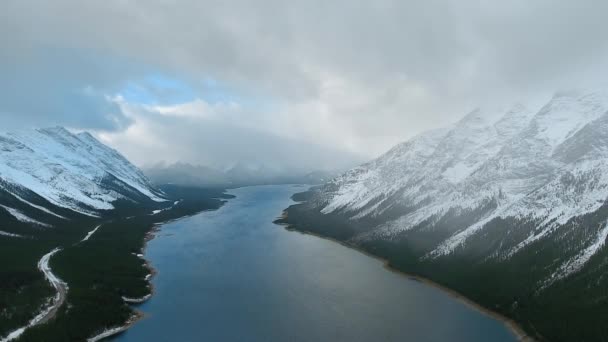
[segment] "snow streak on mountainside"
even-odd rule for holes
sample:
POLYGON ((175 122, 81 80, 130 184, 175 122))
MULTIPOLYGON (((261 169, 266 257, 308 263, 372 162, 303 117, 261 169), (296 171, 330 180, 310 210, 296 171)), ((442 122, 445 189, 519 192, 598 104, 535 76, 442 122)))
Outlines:
POLYGON ((310 202, 323 214, 341 217, 355 224, 364 222, 350 239, 354 243, 374 240, 415 241, 421 260, 443 258, 482 250, 482 258, 506 259, 542 241, 559 241, 564 244, 563 252, 548 278, 564 277, 581 269, 604 244, 607 232, 605 221, 600 217, 608 195, 608 91, 558 93, 539 110, 535 111, 518 104, 504 110, 475 110, 451 127, 422 134, 395 147, 379 158, 339 176, 319 190, 310 202), (583 219, 601 222, 590 226, 582 226, 583 219), (482 238, 491 240, 484 248, 482 238))
MULTIPOLYGON (((47 214, 63 219, 63 217, 38 204, 34 204, 25 194, 33 193, 56 206, 69 209, 90 216, 97 216, 100 210, 113 210, 113 202, 119 199, 132 201, 149 200, 158 202, 164 201, 161 194, 153 188, 141 171, 116 151, 104 145, 87 133, 74 134, 61 127, 24 131, 0 134, 0 190, 7 193, 21 205, 41 213, 47 214)), ((16 209, 9 206, 1 206, 20 221, 30 221, 44 226, 45 224, 30 218, 16 209)))

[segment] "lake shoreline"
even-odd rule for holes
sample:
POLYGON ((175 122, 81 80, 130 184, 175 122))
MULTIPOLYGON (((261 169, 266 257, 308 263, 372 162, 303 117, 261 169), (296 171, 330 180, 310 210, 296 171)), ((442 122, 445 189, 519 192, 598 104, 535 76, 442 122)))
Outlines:
MULTIPOLYGON (((141 258, 144 260, 144 267, 150 272, 146 277, 150 293, 139 300, 134 302, 127 300, 124 301, 132 307, 145 303, 153 297, 155 293, 155 289, 152 280, 158 273, 158 269, 154 268, 149 260, 145 258, 145 253, 149 242, 157 237, 157 234, 161 231, 163 226, 172 222, 188 218, 199 214, 206 211, 213 211, 218 209, 205 209, 198 212, 171 219, 161 222, 153 224, 151 228, 145 233, 143 240, 143 245, 140 251, 141 258)), ((118 335, 125 332, 138 322, 146 317, 146 313, 140 310, 133 308, 134 314, 123 326, 112 329, 112 332, 106 332, 107 335, 103 336, 104 339, 113 336, 118 335)))
MULTIPOLYGON (((147 243, 156 237, 156 233, 160 231, 161 227, 164 223, 157 224, 154 224, 145 234, 143 240, 143 246, 139 254, 144 261, 144 266, 149 272, 146 278, 150 292, 149 294, 143 297, 141 301, 134 302, 130 302, 123 297, 123 301, 131 307, 135 305, 143 304, 153 296, 155 292, 152 282, 152 278, 157 274, 157 270, 152 266, 149 260, 145 259, 145 251, 147 247, 147 243)), ((123 333, 129 329, 138 322, 147 316, 144 312, 133 308, 133 315, 121 326, 112 328, 108 328, 94 336, 87 339, 87 342, 94 342, 106 339, 123 333)))
POLYGON ((381 262, 384 268, 391 272, 398 274, 412 280, 417 281, 437 289, 447 294, 453 298, 466 305, 485 315, 501 322, 512 332, 519 342, 536 342, 536 339, 528 335, 520 326, 517 322, 501 314, 491 310, 475 302, 457 291, 435 282, 427 278, 405 272, 390 265, 390 261, 367 251, 358 246, 313 232, 299 229, 293 224, 280 221, 287 220, 287 211, 283 211, 280 217, 274 223, 282 227, 288 231, 316 237, 325 240, 339 244, 345 247, 356 251, 381 262))
POLYGON ((124 325, 118 327, 106 329, 97 335, 87 339, 87 342, 95 342, 100 341, 119 334, 124 332, 130 328, 141 319, 144 317, 144 313, 135 309, 135 313, 127 320, 124 325))
MULTIPOLYGON (((278 224, 284 226, 286 231, 293 231, 338 243, 350 249, 356 250, 360 253, 380 261, 385 269, 403 276, 409 277, 408 279, 422 282, 428 285, 439 289, 443 292, 448 294, 459 302, 485 315, 494 319, 493 325, 503 326, 508 329, 501 328, 504 334, 508 334, 518 341, 533 341, 513 322, 476 304, 465 297, 456 292, 441 286, 421 277, 417 277, 400 271, 391 267, 386 261, 361 249, 342 242, 314 234, 310 232, 304 232, 296 229, 292 229, 286 224, 278 224)), ((148 330, 150 323, 159 318, 153 309, 147 313, 137 310, 138 302, 131 307, 138 313, 120 328, 115 328, 113 336, 125 334, 128 336, 118 337, 119 340, 130 340, 142 334, 142 331, 156 331, 154 330, 148 330), (130 329, 141 320, 146 322, 134 329, 134 336, 129 333, 130 329), (147 322, 146 317, 153 320, 147 322)), ((161 294, 156 293, 151 281, 153 276, 159 273, 159 270, 155 269, 151 260, 146 259, 147 248, 155 245, 148 245, 148 242, 157 237, 162 237, 166 235, 167 230, 163 230, 164 225, 172 221, 182 220, 185 216, 179 218, 160 223, 153 224, 146 233, 139 257, 145 260, 145 267, 150 271, 146 278, 150 285, 151 293, 156 296, 161 294)), ((268 215, 264 215, 265 221, 270 223, 276 215, 277 211, 268 215)), ((392 281, 399 286, 399 280, 392 277, 392 281)), ((156 277, 156 284, 164 283, 164 280, 160 280, 156 277)), ((373 263, 370 266, 377 269, 377 264, 373 263)), ((147 332, 143 332, 143 335, 154 336, 147 332)), ((164 292, 162 296, 171 295, 164 292)), ((383 273, 381 269, 375 272, 383 273)), ((282 206, 278 212, 286 207, 282 206)))

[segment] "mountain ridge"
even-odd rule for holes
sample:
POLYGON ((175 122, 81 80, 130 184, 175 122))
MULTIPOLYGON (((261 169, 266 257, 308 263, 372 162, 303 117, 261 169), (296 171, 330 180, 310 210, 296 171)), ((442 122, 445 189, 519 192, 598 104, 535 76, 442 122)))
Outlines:
MULTIPOLYGON (((141 171, 115 150, 101 143, 87 132, 75 134, 62 127, 58 127, 18 131, 0 134, 0 189, 8 193, 6 197, 10 197, 33 210, 37 210, 46 214, 61 217, 48 204, 69 210, 82 215, 98 216, 105 211, 114 209, 113 203, 119 200, 138 202, 144 201, 159 202, 165 201, 161 192, 153 187, 150 182, 141 171), (33 203, 42 200, 49 202, 45 205, 33 203)), ((28 220, 25 214, 16 214, 23 211, 4 202, 3 209, 20 221, 28 220)), ((40 220, 31 219, 32 223, 40 220)))
MULTIPOLYGON (((517 308, 527 298, 526 304, 536 309, 537 302, 567 288, 571 292, 544 305, 563 305, 569 298, 588 305, 585 310, 601 310, 598 303, 605 303, 602 289, 608 282, 601 274, 608 270, 608 253, 605 247, 608 229, 608 91, 600 90, 588 92, 559 92, 537 111, 528 110, 525 105, 517 104, 498 115, 475 110, 456 123, 444 129, 423 133, 396 146, 378 158, 351 170, 301 196, 304 201, 287 209, 284 222, 298 229, 332 237, 387 259, 405 271, 425 276, 457 289, 507 316, 538 323, 543 318, 533 317, 517 308), (490 274, 494 279, 486 281, 499 289, 500 294, 487 294, 491 288, 469 283, 490 274), (580 288, 581 277, 589 282, 586 288, 580 288), (515 278, 527 280, 519 284, 511 284, 515 278)), ((585 327, 596 329, 591 318, 585 327)), ((559 319, 574 319, 556 314, 559 319)), ((542 335, 552 336, 543 329, 542 335)))
POLYGON ((0 134, 0 261, 0 316, 0 340, 45 341, 87 341, 112 327, 122 327, 140 317, 130 305, 129 299, 150 299, 152 270, 142 259, 144 244, 158 225, 206 210, 219 209, 229 197, 222 189, 199 189, 171 186, 156 188, 137 167, 132 164, 117 151, 103 144, 86 132, 72 133, 61 126, 34 130, 25 130, 0 134))

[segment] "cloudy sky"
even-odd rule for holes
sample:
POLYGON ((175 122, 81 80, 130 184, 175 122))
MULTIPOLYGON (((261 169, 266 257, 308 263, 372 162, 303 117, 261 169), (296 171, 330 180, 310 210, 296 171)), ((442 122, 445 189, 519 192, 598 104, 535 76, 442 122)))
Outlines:
POLYGON ((114 0, 94 1, 72 0, 3 0, 0 5, 0 124, 3 130, 55 125, 90 131, 140 165, 180 161, 217 166, 228 165, 237 161, 295 168, 333 168, 372 158, 401 141, 424 130, 453 122, 479 105, 538 100, 559 89, 605 87, 608 73, 608 2, 603 0, 417 1, 375 1, 193 0, 114 0))

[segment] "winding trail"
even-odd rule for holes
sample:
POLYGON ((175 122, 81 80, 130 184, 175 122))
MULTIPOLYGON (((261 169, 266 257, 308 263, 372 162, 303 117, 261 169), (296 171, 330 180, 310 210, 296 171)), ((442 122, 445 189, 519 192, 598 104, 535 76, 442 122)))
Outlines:
POLYGON ((19 337, 24 333, 26 329, 47 322, 54 317, 56 313, 65 301, 68 289, 68 285, 53 273, 49 265, 50 258, 55 254, 61 250, 61 248, 56 248, 44 255, 38 262, 38 269, 42 271, 47 281, 54 287, 57 292, 55 296, 49 300, 46 307, 25 326, 15 330, 9 334, 4 338, 0 340, 0 342, 6 342, 11 341, 19 337))

